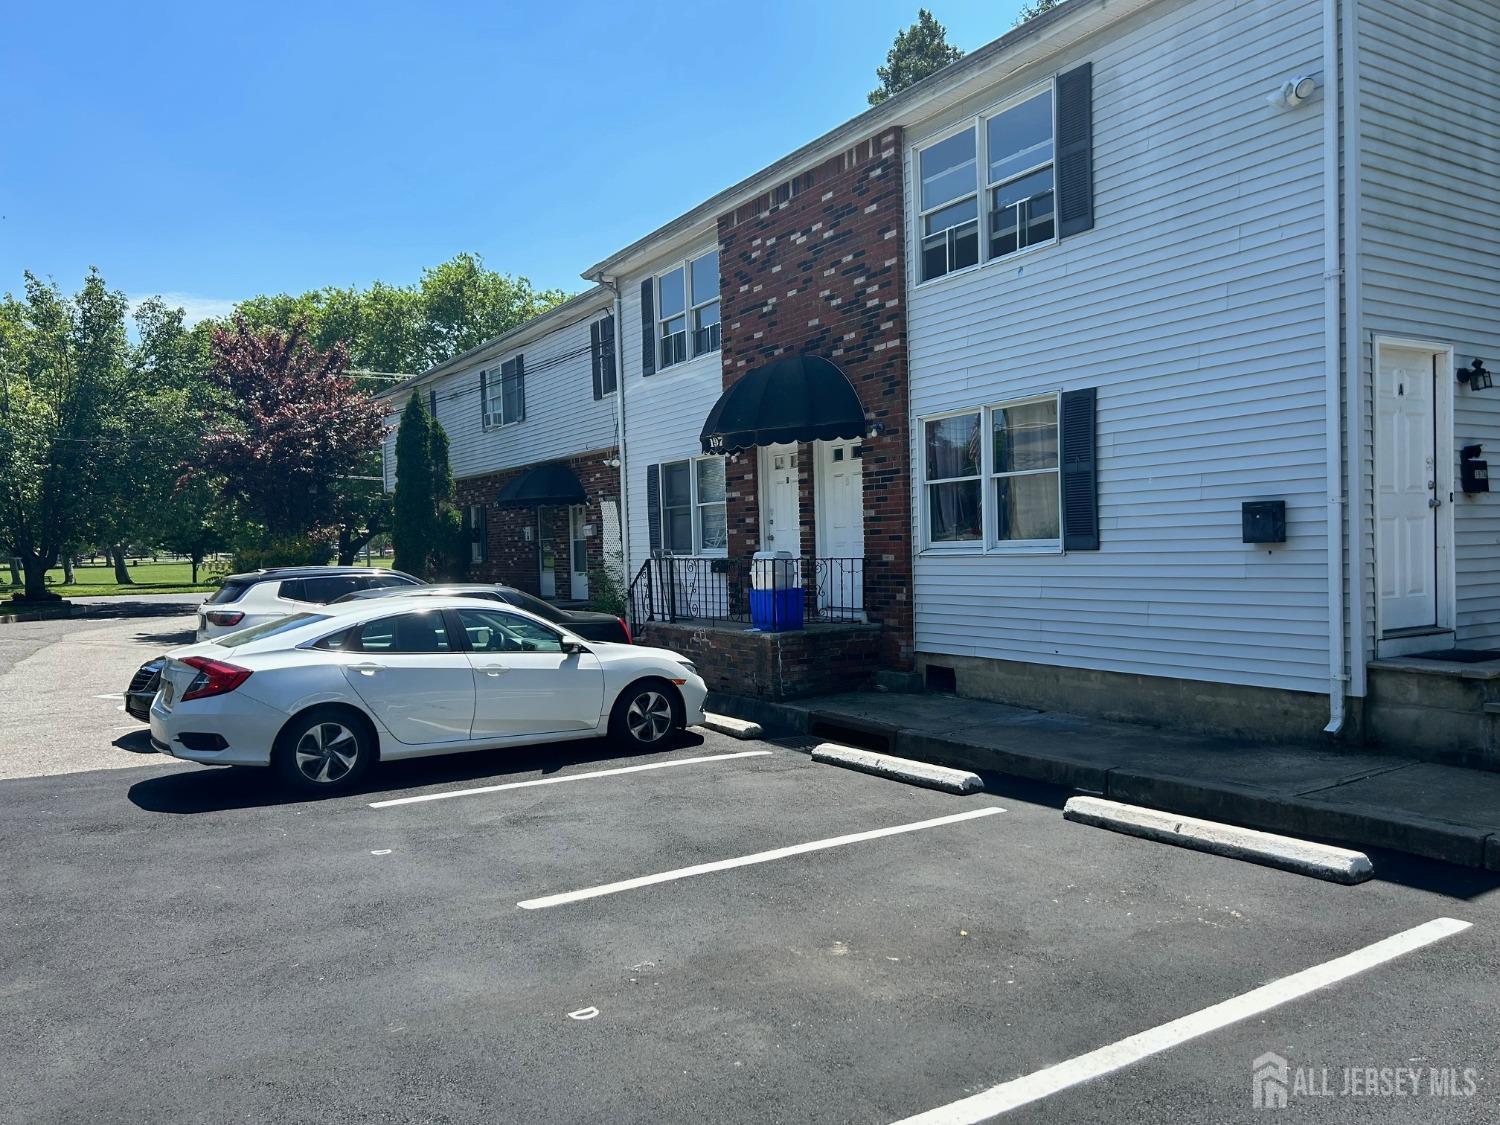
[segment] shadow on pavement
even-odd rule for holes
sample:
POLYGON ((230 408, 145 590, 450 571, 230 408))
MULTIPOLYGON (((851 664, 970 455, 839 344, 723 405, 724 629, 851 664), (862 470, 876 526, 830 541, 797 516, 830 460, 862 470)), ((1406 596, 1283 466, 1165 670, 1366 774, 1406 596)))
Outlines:
POLYGON ((190 629, 169 632, 149 633, 137 633, 132 639, 143 644, 158 644, 168 648, 188 645, 194 642, 194 631, 190 629))
MULTIPOLYGON (((511 776, 540 772, 545 776, 570 766, 608 763, 638 756, 602 738, 588 741, 497 749, 382 763, 370 771, 357 788, 323 796, 311 796, 282 789, 268 769, 196 766, 184 763, 184 770, 139 781, 127 791, 130 801, 144 811, 177 814, 192 814, 299 803, 311 803, 348 796, 397 795, 406 790, 464 782, 502 783, 511 776)), ((702 736, 686 731, 668 750, 692 749, 703 745, 702 736)), ((115 744, 131 750, 124 742, 137 736, 134 731, 115 744)))
POLYGON ((143 726, 141 729, 131 732, 113 740, 112 745, 132 753, 146 755, 156 755, 157 751, 153 747, 150 738, 149 729, 143 726))

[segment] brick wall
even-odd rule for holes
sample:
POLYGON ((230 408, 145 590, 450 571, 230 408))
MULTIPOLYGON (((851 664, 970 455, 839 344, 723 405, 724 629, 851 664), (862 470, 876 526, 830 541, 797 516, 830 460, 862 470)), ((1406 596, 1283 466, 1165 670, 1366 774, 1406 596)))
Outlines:
MULTIPOLYGON (((888 667, 912 668, 910 492, 904 269, 905 232, 900 129, 890 129, 870 138, 783 187, 719 218, 723 377, 726 388, 749 371, 784 354, 814 354, 830 359, 848 375, 869 417, 882 431, 863 442, 864 538, 867 570, 865 608, 869 619, 884 626, 878 660, 888 667)), ((746 555, 760 547, 755 452, 731 456, 727 468, 730 555, 746 555)), ((799 447, 803 552, 814 554, 813 448, 799 447)))
MULTIPOLYGON (((454 483, 458 505, 482 504, 487 507, 488 531, 488 562, 470 565, 469 578, 473 581, 505 583, 532 593, 540 593, 540 545, 543 540, 554 550, 556 594, 566 600, 570 592, 569 526, 566 507, 500 508, 494 501, 503 487, 535 466, 527 466, 502 472, 458 480, 454 483), (533 541, 524 539, 529 527, 533 541)), ((606 544, 600 503, 607 499, 619 504, 619 471, 604 464, 618 455, 612 447, 565 458, 587 493, 587 522, 593 525, 595 534, 587 541, 588 565, 591 572, 604 566, 606 552, 619 552, 620 543, 606 544)))
POLYGON ((731 626, 719 627, 684 624, 653 623, 638 639, 641 643, 668 648, 693 660, 711 691, 769 699, 789 699, 865 688, 879 664, 883 629, 874 625, 834 625, 790 632, 762 634, 731 626))

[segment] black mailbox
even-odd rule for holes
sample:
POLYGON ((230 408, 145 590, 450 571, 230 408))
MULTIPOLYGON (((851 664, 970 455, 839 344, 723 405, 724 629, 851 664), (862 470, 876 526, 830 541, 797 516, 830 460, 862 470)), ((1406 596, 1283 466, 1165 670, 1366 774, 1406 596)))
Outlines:
POLYGON ((1242 504, 1242 541, 1246 543, 1286 543, 1286 505, 1284 500, 1265 501, 1247 501, 1242 504))
POLYGON ((1476 444, 1463 446, 1460 453, 1460 490, 1465 493, 1478 493, 1490 491, 1487 461, 1481 460, 1482 446, 1476 444))

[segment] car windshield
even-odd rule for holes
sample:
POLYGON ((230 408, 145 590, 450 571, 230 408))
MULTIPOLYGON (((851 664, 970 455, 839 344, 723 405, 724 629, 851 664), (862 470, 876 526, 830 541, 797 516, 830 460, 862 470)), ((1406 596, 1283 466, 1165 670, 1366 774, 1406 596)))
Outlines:
POLYGON ((232 648, 290 631, 306 625, 326 620, 328 615, 305 613, 299 613, 219 637, 213 643, 221 647, 232 648))
POLYGON ((512 604, 551 622, 560 622, 565 620, 565 615, 554 606, 534 596, 519 590, 512 590, 507 592, 507 600, 512 604))
POLYGON ((214 594, 208 599, 206 604, 223 604, 237 601, 252 584, 248 582, 224 582, 214 594))

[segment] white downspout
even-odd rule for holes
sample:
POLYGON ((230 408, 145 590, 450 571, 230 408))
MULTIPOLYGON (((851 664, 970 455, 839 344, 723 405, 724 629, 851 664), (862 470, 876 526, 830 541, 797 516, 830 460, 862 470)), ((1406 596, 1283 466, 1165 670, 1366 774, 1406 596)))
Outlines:
POLYGON ((1349 637, 1350 659, 1350 694, 1359 699, 1366 695, 1366 668, 1365 575, 1362 556, 1364 511, 1363 500, 1363 352, 1360 212, 1361 208, 1361 91, 1358 46, 1358 14, 1355 0, 1341 0, 1343 143, 1343 222, 1344 314, 1344 345, 1348 373, 1345 396, 1347 511, 1349 530, 1349 619, 1354 629, 1349 637))
POLYGON ((1323 9, 1323 151, 1324 253, 1323 257, 1325 382, 1325 442, 1328 501, 1326 531, 1329 648, 1328 661, 1330 718, 1324 732, 1338 735, 1344 725, 1346 683, 1345 638, 1344 540, 1346 499, 1343 487, 1343 423, 1340 302, 1341 282, 1340 240, 1339 121, 1340 104, 1338 14, 1339 0, 1324 0, 1323 9))

